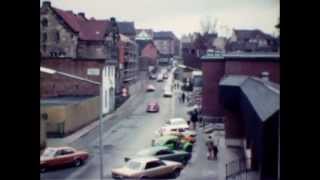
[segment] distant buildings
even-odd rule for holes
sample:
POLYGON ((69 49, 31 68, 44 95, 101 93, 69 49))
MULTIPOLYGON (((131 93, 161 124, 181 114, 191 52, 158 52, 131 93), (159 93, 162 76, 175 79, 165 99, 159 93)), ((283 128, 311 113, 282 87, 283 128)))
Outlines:
POLYGON ((159 56, 159 63, 162 64, 170 64, 170 62, 171 58, 178 55, 179 53, 179 41, 174 34, 170 31, 162 31, 158 32, 154 32, 153 38, 155 46, 156 46, 159 51, 160 55, 159 56))
POLYGON ((270 35, 265 33, 260 30, 257 29, 253 30, 245 30, 235 29, 233 32, 232 36, 228 41, 226 48, 227 51, 230 52, 238 51, 239 52, 274 52, 278 51, 279 44, 277 38, 273 37, 270 35))

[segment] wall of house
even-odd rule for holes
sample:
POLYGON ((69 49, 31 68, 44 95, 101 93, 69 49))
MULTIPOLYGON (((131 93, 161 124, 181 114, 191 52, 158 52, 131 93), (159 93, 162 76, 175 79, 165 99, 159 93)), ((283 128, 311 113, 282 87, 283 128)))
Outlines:
POLYGON ((79 41, 78 46, 77 52, 79 58, 90 59, 106 59, 106 54, 107 52, 106 47, 105 47, 103 42, 95 42, 83 41, 79 41))
POLYGON ((219 82, 222 76, 224 75, 225 71, 225 66, 224 61, 218 61, 218 60, 213 62, 205 61, 202 62, 203 80, 203 95, 202 106, 204 115, 211 116, 221 116, 223 115, 221 103, 219 101, 219 82))
POLYGON ((151 61, 153 62, 148 62, 153 65, 157 64, 157 61, 156 63, 158 56, 157 50, 152 44, 148 44, 142 51, 141 55, 142 57, 146 57, 151 61))
POLYGON ((155 40, 154 41, 155 45, 161 54, 170 54, 170 41, 168 40, 157 39, 155 40))
MULTIPOLYGON (((99 90, 98 86, 89 83, 76 80, 61 76, 62 75, 54 75, 42 73, 40 75, 40 97, 70 96, 99 95, 99 90)), ((101 70, 104 66, 104 61, 86 60, 61 59, 60 59, 41 59, 41 66, 72 74, 85 78, 95 81, 101 82, 101 70), (91 75, 87 74, 89 68, 100 69, 100 76, 91 75)))
POLYGON ((73 33, 69 27, 65 24, 63 23, 62 19, 55 14, 52 10, 53 9, 48 8, 46 12, 45 7, 42 7, 40 15, 40 50, 42 54, 43 57, 50 57, 50 53, 55 52, 59 57, 59 53, 61 52, 65 53, 64 57, 76 58, 76 50, 78 39, 77 34, 73 33), (48 22, 48 26, 44 27, 41 22, 45 18, 46 18, 48 22), (59 32, 60 40, 58 43, 56 40, 56 33, 59 32), (48 40, 44 41, 43 36, 43 34, 47 34, 47 39, 48 40))
POLYGON ((100 98, 101 97, 98 96, 85 100, 77 104, 73 104, 66 106, 65 105, 66 118, 64 128, 65 134, 69 134, 81 128, 99 118, 100 108, 100 98))
POLYGON ((270 61, 261 59, 251 60, 245 60, 241 59, 237 60, 230 60, 226 59, 226 63, 225 70, 226 75, 243 75, 256 76, 261 77, 261 72, 266 71, 268 71, 270 80, 277 83, 280 83, 280 61, 270 61))
POLYGON ((56 134, 64 131, 64 125, 66 118, 67 120, 67 115, 65 110, 65 106, 61 105, 57 105, 53 106, 41 106, 40 111, 41 109, 41 113, 47 113, 48 115, 48 117, 46 125, 46 130, 47 134, 56 134))

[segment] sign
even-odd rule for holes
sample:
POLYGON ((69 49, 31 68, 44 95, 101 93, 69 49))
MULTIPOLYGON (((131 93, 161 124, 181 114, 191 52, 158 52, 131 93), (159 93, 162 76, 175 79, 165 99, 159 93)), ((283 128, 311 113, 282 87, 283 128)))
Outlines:
POLYGON ((87 75, 98 76, 100 75, 100 70, 97 68, 88 68, 87 71, 87 75))

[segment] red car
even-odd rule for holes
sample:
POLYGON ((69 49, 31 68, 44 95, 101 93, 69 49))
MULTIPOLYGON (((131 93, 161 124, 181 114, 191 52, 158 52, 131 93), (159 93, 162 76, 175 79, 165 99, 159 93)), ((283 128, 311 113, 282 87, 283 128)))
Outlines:
POLYGON ((88 152, 77 150, 71 147, 48 147, 50 148, 46 148, 42 155, 40 157, 40 171, 43 172, 51 168, 58 167, 60 167, 68 165, 73 165, 77 167, 81 165, 87 160, 89 156, 88 152))
POLYGON ((159 110, 160 108, 158 103, 156 102, 150 102, 147 106, 147 112, 159 112, 159 110))

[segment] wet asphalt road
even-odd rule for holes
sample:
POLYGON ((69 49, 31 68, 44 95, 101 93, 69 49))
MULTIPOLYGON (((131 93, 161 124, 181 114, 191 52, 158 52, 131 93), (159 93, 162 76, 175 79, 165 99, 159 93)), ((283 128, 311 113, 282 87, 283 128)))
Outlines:
MULTIPOLYGON (((111 179, 111 169, 117 167, 124 165, 124 157, 136 154, 140 150, 151 146, 151 141, 155 136, 155 131, 159 129, 165 122, 167 120, 180 113, 179 108, 176 104, 176 100, 175 96, 172 98, 163 98, 163 88, 166 82, 158 83, 155 81, 150 81, 151 84, 154 84, 157 89, 155 92, 145 93, 143 101, 138 107, 132 107, 135 108, 129 117, 122 119, 115 119, 111 121, 106 121, 104 124, 103 140, 104 148, 104 171, 105 179, 111 179), (156 113, 147 113, 146 111, 147 103, 155 99, 160 105, 160 112, 156 113)), ((86 150, 90 153, 90 157, 87 162, 83 166, 76 168, 72 167, 49 171, 45 173, 41 174, 41 179, 45 180, 70 179, 94 180, 99 178, 100 167, 99 163, 98 128, 95 129, 72 144, 73 147, 86 150)))

